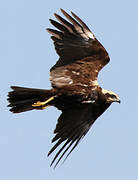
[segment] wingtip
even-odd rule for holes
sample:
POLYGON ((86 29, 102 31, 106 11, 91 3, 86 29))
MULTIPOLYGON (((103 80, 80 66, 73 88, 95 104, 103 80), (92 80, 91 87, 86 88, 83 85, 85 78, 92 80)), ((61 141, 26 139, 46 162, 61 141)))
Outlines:
POLYGON ((51 20, 52 21, 54 20, 50 19, 49 20, 51 24, 51 20))
MULTIPOLYGON (((68 14, 64 9, 60 8, 60 11, 65 15, 66 14, 67 15, 68 14)), ((71 15, 73 13, 71 10, 71 15)))
POLYGON ((50 35, 51 33, 50 29, 51 30, 50 28, 46 28, 46 30, 50 35))
POLYGON ((61 7, 60 10, 62 13, 66 11, 65 10, 64 11, 61 7))
POLYGON ((57 16, 59 14, 55 13, 54 12, 54 16, 57 16))
POLYGON ((47 157, 49 157, 51 153, 50 154, 50 150, 47 155, 47 157))
POLYGON ((54 13, 55 18, 58 20, 60 19, 60 16, 56 13, 54 13))
POLYGON ((50 30, 50 28, 46 28, 46 31, 49 32, 50 30))
POLYGON ((61 8, 60 9, 61 11, 65 17, 68 17, 69 15, 66 11, 61 8))
POLYGON ((71 13, 72 15, 76 15, 72 10, 71 13))

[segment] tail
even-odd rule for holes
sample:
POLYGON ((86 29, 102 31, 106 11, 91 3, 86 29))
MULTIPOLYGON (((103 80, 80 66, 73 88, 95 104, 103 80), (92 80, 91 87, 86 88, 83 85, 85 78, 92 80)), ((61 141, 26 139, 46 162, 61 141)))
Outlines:
POLYGON ((51 101, 54 99, 55 95, 55 93, 53 89, 49 90, 38 89, 28 88, 13 86, 11 86, 11 87, 13 91, 9 92, 8 95, 8 99, 9 103, 8 107, 11 107, 10 111, 14 113, 18 113, 27 111, 35 109, 43 109, 50 105, 51 101))

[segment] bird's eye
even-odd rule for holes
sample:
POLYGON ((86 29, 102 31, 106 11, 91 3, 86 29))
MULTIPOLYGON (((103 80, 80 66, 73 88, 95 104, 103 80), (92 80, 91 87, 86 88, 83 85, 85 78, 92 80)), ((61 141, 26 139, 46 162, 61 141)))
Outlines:
POLYGON ((116 96, 115 95, 111 95, 111 98, 116 98, 116 96))

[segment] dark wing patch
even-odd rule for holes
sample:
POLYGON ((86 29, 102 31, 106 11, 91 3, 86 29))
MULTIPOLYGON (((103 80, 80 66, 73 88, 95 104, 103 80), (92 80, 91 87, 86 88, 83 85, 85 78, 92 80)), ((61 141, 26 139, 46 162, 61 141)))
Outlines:
POLYGON ((62 145, 61 149, 60 147, 54 158, 51 164, 51 167, 55 162, 54 168, 55 168, 68 150, 70 149, 64 160, 65 161, 70 154, 78 144, 80 141, 86 134, 89 130, 92 125, 95 121, 110 105, 110 104, 105 103, 102 101, 99 102, 99 101, 95 104, 91 104, 93 103, 87 104, 78 104, 77 106, 73 106, 73 107, 69 109, 63 110, 58 120, 58 122, 54 131, 55 136, 54 137, 52 140, 52 144, 53 142, 57 142, 55 144, 50 151, 49 150, 48 156, 54 151, 62 144, 62 145))
MULTIPOLYGON (((96 56, 98 53, 98 56, 109 56, 104 48, 95 37, 94 35, 87 26, 77 15, 72 12, 71 12, 73 17, 72 17, 67 13, 63 10, 61 8, 61 11, 64 15, 70 22, 64 19, 60 16, 56 14, 54 14, 56 18, 59 22, 50 19, 51 24, 55 26, 58 30, 56 30, 48 28, 47 31, 52 35, 51 37, 54 42, 55 48, 57 53, 60 57, 56 64, 52 69, 52 70, 57 67, 62 66, 73 63, 77 60, 81 60, 84 58, 96 56)), ((105 58, 107 59, 106 63, 104 61, 104 65, 109 61, 109 58, 105 58)))
POLYGON ((56 160, 57 160, 57 162, 56 162, 54 167, 56 167, 59 162, 71 146, 72 146, 72 148, 67 155, 65 159, 66 159, 73 150, 78 144, 88 131, 93 123, 94 123, 96 117, 93 111, 93 105, 91 104, 82 104, 75 108, 69 109, 62 112, 61 116, 59 117, 58 122, 54 131, 55 135, 56 134, 52 141, 53 142, 57 141, 56 143, 50 151, 49 150, 48 156, 62 143, 65 141, 65 142, 61 148, 59 150, 55 156, 51 164, 51 167, 56 160), (59 157, 58 161, 57 159, 59 157))

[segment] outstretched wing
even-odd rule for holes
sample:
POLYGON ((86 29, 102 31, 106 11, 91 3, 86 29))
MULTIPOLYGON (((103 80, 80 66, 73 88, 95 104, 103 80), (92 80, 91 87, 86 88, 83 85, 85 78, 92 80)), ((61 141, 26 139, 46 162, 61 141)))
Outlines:
POLYGON ((85 85, 89 86, 97 81, 97 77, 99 72, 103 66, 107 64, 109 62, 109 58, 108 54, 105 49, 95 37, 94 35, 87 26, 77 15, 72 12, 71 12, 73 17, 72 17, 63 10, 61 8, 61 11, 64 15, 70 22, 67 21, 60 16, 56 14, 54 14, 56 18, 59 22, 58 22, 54 20, 50 19, 51 24, 55 26, 58 30, 50 29, 48 27, 47 31, 52 35, 51 37, 54 42, 55 47, 56 51, 59 56, 59 59, 55 65, 51 68, 50 77, 51 82, 54 87, 62 87, 68 85, 75 85, 79 83, 82 84, 83 81, 85 85))
POLYGON ((56 134, 54 138, 52 139, 52 143, 56 141, 55 145, 54 145, 50 151, 49 150, 48 156, 59 146, 62 144, 63 145, 56 154, 51 164, 51 167, 55 161, 55 166, 53 167, 56 167, 59 162, 63 157, 65 154, 69 149, 70 147, 70 150, 67 155, 65 159, 65 160, 78 144, 80 141, 86 134, 96 119, 107 109, 109 105, 105 105, 105 104, 100 103, 96 105, 92 104, 81 104, 71 109, 64 110, 58 120, 58 122, 54 131, 55 135, 56 134))
POLYGON ((97 54, 99 58, 99 66, 102 65, 102 66, 108 63, 109 59, 108 54, 104 48, 95 37, 94 35, 87 26, 75 13, 71 12, 73 18, 62 9, 61 10, 61 11, 64 15, 70 22, 67 21, 57 14, 54 14, 56 18, 59 22, 58 22, 54 20, 50 19, 51 24, 55 26, 58 30, 56 30, 48 28, 47 31, 52 35, 51 37, 54 42, 55 48, 57 53, 60 57, 56 64, 53 68, 65 65, 72 63, 77 60, 82 60, 87 57, 94 57, 93 60, 97 58, 97 54), (101 57, 103 58, 101 60, 100 56, 101 57), (104 57, 105 58, 107 59, 105 61, 104 57), (102 60, 103 61, 105 62, 103 64, 102 60))

